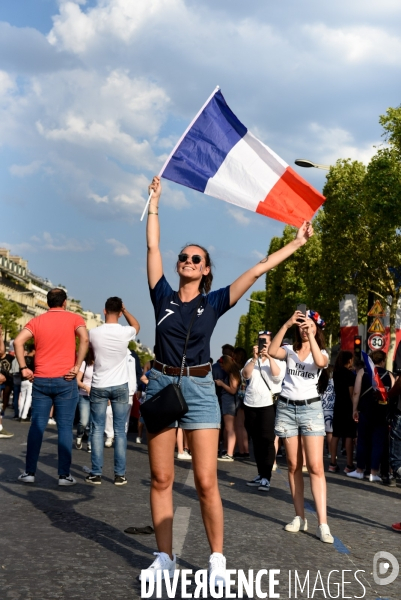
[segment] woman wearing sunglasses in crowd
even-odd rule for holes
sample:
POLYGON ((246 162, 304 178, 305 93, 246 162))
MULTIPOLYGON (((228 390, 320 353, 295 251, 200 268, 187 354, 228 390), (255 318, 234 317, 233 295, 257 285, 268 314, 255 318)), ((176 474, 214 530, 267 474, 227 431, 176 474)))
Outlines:
POLYGON ((216 581, 222 580, 224 585, 226 559, 223 555, 223 510, 217 482, 217 460, 219 433, 221 417, 210 365, 210 339, 218 319, 236 303, 258 278, 287 258, 307 242, 313 231, 311 224, 306 221, 300 228, 294 240, 241 275, 231 286, 210 292, 213 277, 211 260, 207 250, 197 244, 186 245, 180 252, 176 268, 179 278, 179 292, 174 291, 165 279, 159 246, 160 232, 158 213, 161 185, 158 177, 154 177, 148 191, 152 193, 147 222, 147 268, 151 299, 154 306, 156 321, 156 339, 154 367, 149 374, 147 397, 151 397, 171 383, 178 383, 186 336, 193 313, 198 309, 191 331, 186 354, 186 366, 182 380, 181 388, 189 410, 180 421, 156 434, 148 434, 148 445, 151 475, 150 502, 158 549, 157 557, 149 568, 146 577, 155 577, 158 570, 167 569, 172 578, 177 561, 172 553, 174 454, 176 439, 176 428, 179 424, 186 432, 191 452, 195 483, 201 507, 202 516, 212 554, 209 561, 209 575, 216 581))
POLYGON ((281 394, 278 398, 275 425, 275 434, 284 440, 288 469, 288 477, 296 515, 292 522, 285 526, 285 530, 292 533, 308 530, 304 512, 304 483, 302 471, 303 456, 302 451, 302 442, 304 446, 307 466, 310 475, 311 489, 315 504, 318 520, 317 536, 322 542, 330 543, 334 541, 327 523, 326 483, 323 460, 323 450, 325 431, 324 416, 320 394, 325 391, 328 381, 327 371, 328 361, 323 332, 324 322, 317 312, 309 310, 306 317, 302 312, 298 311, 284 324, 271 343, 269 350, 270 355, 287 363, 281 394), (295 344, 280 346, 288 331, 295 324, 295 344))

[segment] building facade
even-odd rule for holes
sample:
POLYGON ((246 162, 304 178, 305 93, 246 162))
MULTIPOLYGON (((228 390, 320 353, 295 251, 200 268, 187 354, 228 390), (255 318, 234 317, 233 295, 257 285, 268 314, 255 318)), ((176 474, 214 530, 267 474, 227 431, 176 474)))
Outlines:
MULTIPOLYGON (((9 250, 4 248, 0 248, 0 292, 9 300, 18 304, 23 312, 22 317, 18 320, 18 324, 21 330, 29 320, 44 313, 48 310, 47 299, 47 294, 50 289, 57 287, 49 280, 36 275, 28 269, 28 262, 19 256, 11 255, 9 250)), ((67 310, 80 314, 85 320, 88 330, 97 327, 103 323, 101 314, 83 310, 80 301, 70 298, 67 299, 67 310)))

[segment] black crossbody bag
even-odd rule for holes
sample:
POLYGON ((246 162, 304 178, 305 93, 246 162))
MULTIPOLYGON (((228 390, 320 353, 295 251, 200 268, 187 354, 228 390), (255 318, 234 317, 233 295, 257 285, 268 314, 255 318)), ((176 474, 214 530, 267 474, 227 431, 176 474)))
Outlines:
POLYGON ((188 406, 182 393, 180 388, 184 370, 186 358, 186 351, 191 329, 196 316, 197 311, 204 297, 202 296, 196 307, 191 320, 186 337, 181 366, 180 378, 178 384, 172 383, 144 402, 141 406, 141 416, 143 417, 147 430, 151 433, 157 433, 169 426, 173 422, 178 420, 188 412, 188 406))

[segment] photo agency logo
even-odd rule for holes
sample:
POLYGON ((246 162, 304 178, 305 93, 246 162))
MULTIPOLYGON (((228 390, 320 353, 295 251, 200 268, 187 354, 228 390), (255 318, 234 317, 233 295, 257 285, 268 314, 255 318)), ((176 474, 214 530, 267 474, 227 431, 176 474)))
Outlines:
MULTIPOLYGON (((296 570, 283 571, 279 569, 264 569, 256 571, 230 570, 225 570, 225 585, 218 575, 216 580, 213 573, 210 579, 207 570, 182 570, 176 569, 171 579, 168 571, 157 571, 155 580, 153 571, 142 570, 141 575, 141 598, 216 598, 314 598, 321 597, 322 592, 325 598, 366 598, 366 589, 360 578, 365 571, 361 570, 332 570, 328 573, 308 570, 302 573, 296 570)), ((387 566, 383 565, 380 570, 385 570, 387 566)), ((381 553, 387 556, 389 553, 381 553)))
POLYGON ((373 577, 376 584, 382 586, 388 585, 394 582, 399 574, 399 563, 393 554, 385 551, 380 551, 375 554, 373 561, 373 577))

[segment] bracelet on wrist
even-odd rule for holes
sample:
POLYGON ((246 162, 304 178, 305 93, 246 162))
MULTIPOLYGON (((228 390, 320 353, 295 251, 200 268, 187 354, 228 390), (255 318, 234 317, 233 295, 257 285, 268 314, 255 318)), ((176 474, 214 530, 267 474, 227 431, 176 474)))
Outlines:
POLYGON ((20 368, 20 372, 21 371, 28 369, 28 367, 26 366, 24 366, 20 368))
POLYGON ((158 215, 158 212, 152 212, 148 211, 148 215, 158 215))

